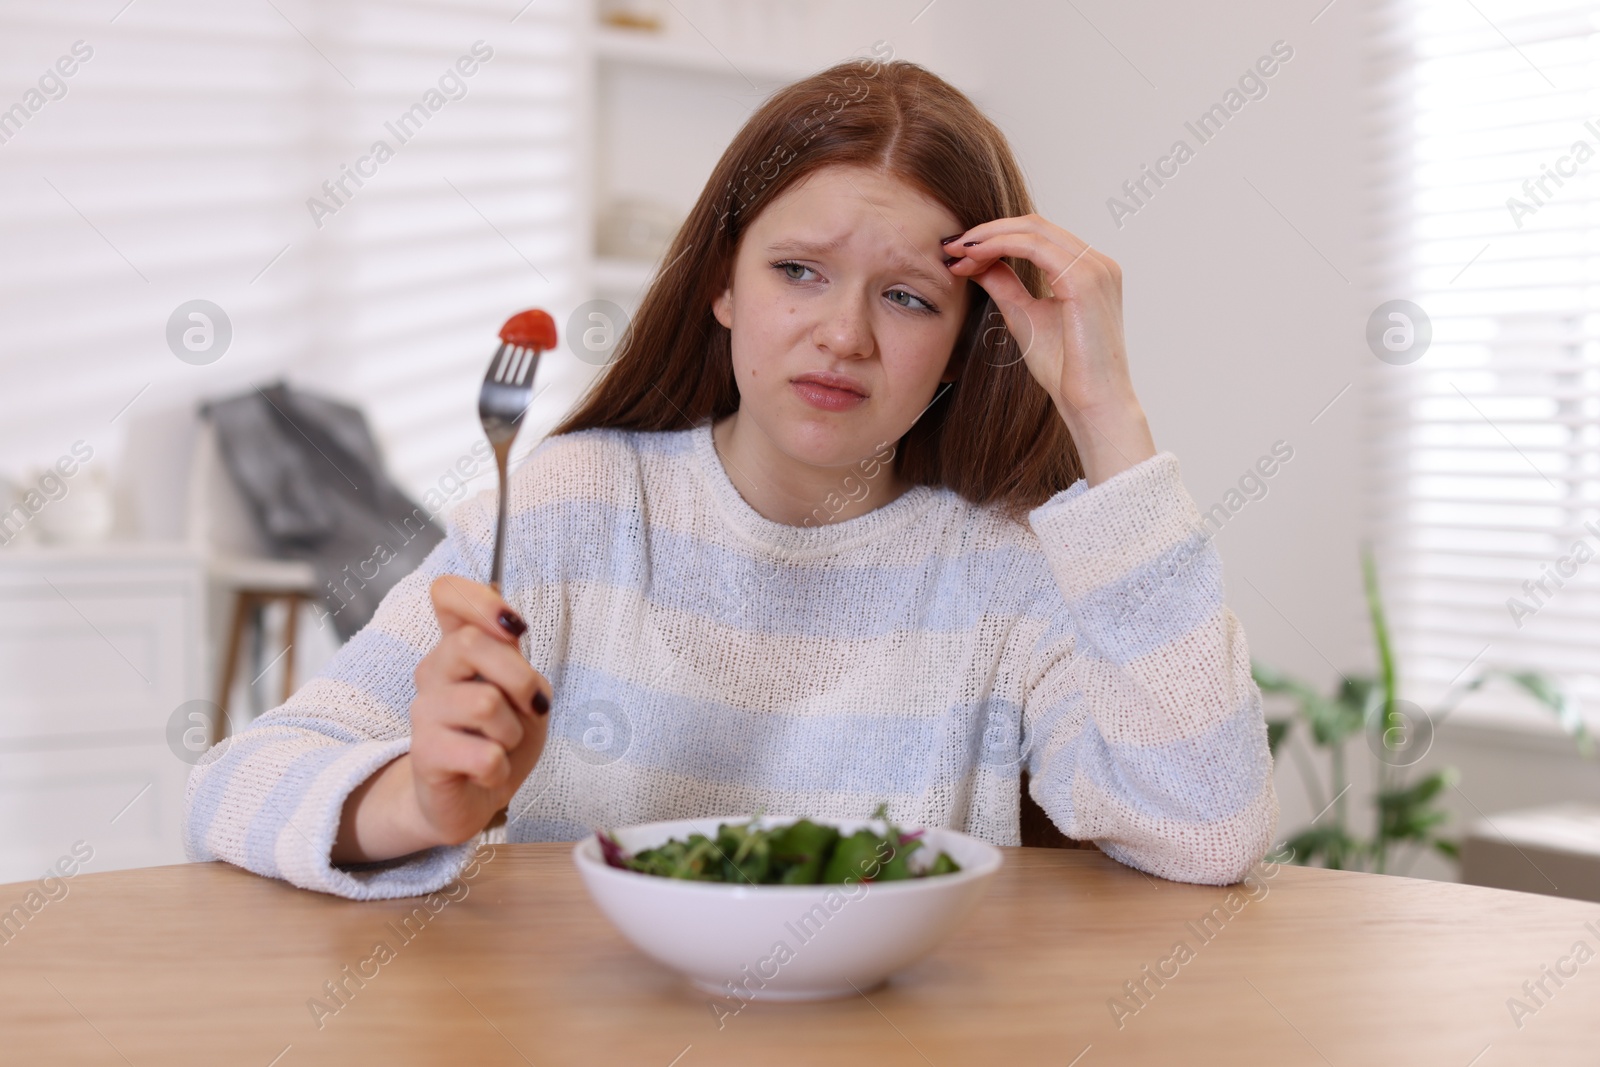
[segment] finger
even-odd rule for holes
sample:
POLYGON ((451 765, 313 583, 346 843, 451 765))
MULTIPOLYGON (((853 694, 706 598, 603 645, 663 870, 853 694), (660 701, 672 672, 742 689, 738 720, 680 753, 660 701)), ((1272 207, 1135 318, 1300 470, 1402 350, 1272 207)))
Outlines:
POLYGON ((975 226, 944 247, 948 255, 968 255, 973 248, 995 237, 1007 234, 1031 233, 1057 244, 1074 257, 1090 246, 1086 241, 1038 214, 993 219, 975 226))
POLYGON ((516 711, 531 715, 534 694, 542 691, 547 699, 553 696, 548 681, 523 658, 518 650, 474 627, 457 629, 444 636, 431 652, 419 662, 413 676, 419 693, 447 687, 457 683, 481 679, 499 689, 516 711))
POLYGON ((1027 258, 1037 262, 1053 253, 1068 263, 1078 252, 1069 253, 1065 247, 1056 245, 1043 235, 1025 231, 1006 231, 993 233, 986 237, 972 241, 963 250, 964 256, 951 267, 980 267, 1005 256, 1027 258))
POLYGON ((496 742, 509 752, 522 743, 525 731, 523 724, 529 718, 518 714, 498 688, 486 682, 468 682, 455 685, 440 693, 429 708, 434 726, 468 732, 496 742))
POLYGON ((463 627, 475 627, 503 642, 515 644, 527 625, 492 587, 455 575, 442 575, 430 585, 430 597, 442 631, 447 634, 463 627))
POLYGON ((974 249, 968 249, 968 256, 952 265, 949 269, 960 276, 972 277, 1005 256, 1030 260, 1042 270, 1052 290, 1068 272, 1077 269, 1105 271, 1105 263, 1087 245, 1079 252, 1069 255, 1067 249, 1037 234, 1027 233, 1006 233, 986 239, 974 249))
POLYGON ((1049 316, 1037 314, 1044 302, 1032 297, 1011 266, 1002 260, 994 263, 972 279, 988 292, 1001 312, 1007 329, 1020 349, 1021 358, 1026 362, 1040 334, 1041 324, 1047 332, 1051 321, 1049 316))
POLYGON ((1036 214, 982 223, 946 248, 947 253, 956 258, 952 268, 956 274, 970 276, 974 268, 963 271, 953 269, 965 259, 976 261, 980 266, 1000 255, 1016 255, 1031 259, 1039 265, 1053 286, 1070 269, 1085 260, 1092 261, 1114 278, 1120 277, 1120 268, 1114 261, 1074 234, 1036 214), (1039 241, 1025 243, 1026 251, 1005 251, 996 244, 998 239, 1017 235, 1031 235, 1039 241), (1068 257, 1063 266, 1059 255, 1050 255, 1044 245, 1055 245, 1068 257))
POLYGON ((1010 264, 998 259, 969 277, 987 292, 1004 313, 1011 307, 1025 309, 1037 302, 1010 264))
POLYGON ((446 729, 433 733, 424 752, 415 753, 413 757, 423 756, 426 775, 434 780, 458 775, 487 790, 496 790, 510 780, 511 763, 505 748, 494 741, 458 730, 446 729))
POLYGON ((511 768, 511 776, 519 787, 532 770, 543 752, 547 738, 550 716, 544 715, 523 721, 523 734, 519 744, 508 752, 511 768))

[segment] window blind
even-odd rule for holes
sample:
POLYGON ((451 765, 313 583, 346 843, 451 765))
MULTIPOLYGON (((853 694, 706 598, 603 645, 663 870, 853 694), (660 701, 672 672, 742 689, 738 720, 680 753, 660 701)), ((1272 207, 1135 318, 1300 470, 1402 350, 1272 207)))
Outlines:
MULTIPOLYGON (((260 0, 236 5, 189 0, 73 0, 49 4, 0 2, 0 384, 0 453, 9 469, 50 463, 80 437, 113 462, 140 418, 192 410, 195 402, 282 378, 362 405, 399 483, 420 499, 481 441, 475 393, 505 315, 528 306, 570 307, 582 262, 578 146, 582 85, 576 41, 581 0, 543 0, 527 6, 482 0, 260 0), (233 336, 220 358, 185 362, 168 349, 168 319, 181 304, 207 299, 226 313, 233 336), (77 54, 72 76, 50 77, 58 58, 77 54)), ((539 410, 562 398, 563 353, 553 353, 540 381, 558 386, 539 410)))
POLYGON ((1487 666, 1548 671, 1560 675, 1592 724, 1600 702, 1600 176, 1600 99, 1594 91, 1600 48, 1600 8, 1567 0, 1392 0, 1377 7, 1374 37, 1381 290, 1375 302, 1398 298, 1413 301, 1431 322, 1431 344, 1370 363, 1370 521, 1402 668, 1418 695, 1433 700, 1487 666))

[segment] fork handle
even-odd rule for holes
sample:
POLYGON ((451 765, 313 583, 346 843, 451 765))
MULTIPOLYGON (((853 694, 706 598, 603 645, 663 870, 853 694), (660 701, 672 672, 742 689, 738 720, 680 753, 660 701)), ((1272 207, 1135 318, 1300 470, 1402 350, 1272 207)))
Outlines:
POLYGON ((489 584, 497 592, 501 592, 507 523, 508 501, 508 462, 510 446, 510 441, 493 445, 497 465, 498 485, 497 517, 489 584))
MULTIPOLYGON (((502 590, 504 547, 506 536, 508 504, 508 458, 510 441, 503 444, 494 444, 498 478, 498 488, 497 517, 489 585, 499 594, 502 590)), ((495 829, 506 825, 508 818, 508 807, 503 807, 491 819, 484 829, 495 829)))

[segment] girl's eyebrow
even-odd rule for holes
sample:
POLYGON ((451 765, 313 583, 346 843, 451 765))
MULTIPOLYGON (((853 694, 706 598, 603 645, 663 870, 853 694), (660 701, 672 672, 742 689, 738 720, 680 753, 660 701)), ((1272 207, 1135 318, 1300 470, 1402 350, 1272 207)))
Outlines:
MULTIPOLYGON (((823 241, 809 241, 791 238, 774 241, 768 247, 769 254, 788 255, 821 255, 837 251, 843 243, 842 237, 823 241)), ((922 280, 938 289, 949 289, 950 278, 937 273, 927 264, 910 257, 889 253, 889 265, 905 274, 922 280)))

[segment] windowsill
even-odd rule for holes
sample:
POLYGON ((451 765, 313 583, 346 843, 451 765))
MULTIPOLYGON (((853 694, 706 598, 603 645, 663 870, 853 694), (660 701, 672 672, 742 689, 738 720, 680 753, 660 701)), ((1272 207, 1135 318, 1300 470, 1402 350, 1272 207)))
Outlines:
MULTIPOLYGON (((1511 747, 1526 751, 1570 756, 1574 759, 1583 759, 1577 740, 1567 733, 1549 716, 1525 709, 1489 709, 1461 707, 1450 713, 1437 728, 1437 736, 1451 740, 1482 747, 1511 747)), ((1594 724, 1590 724, 1591 734, 1599 732, 1594 724)))

